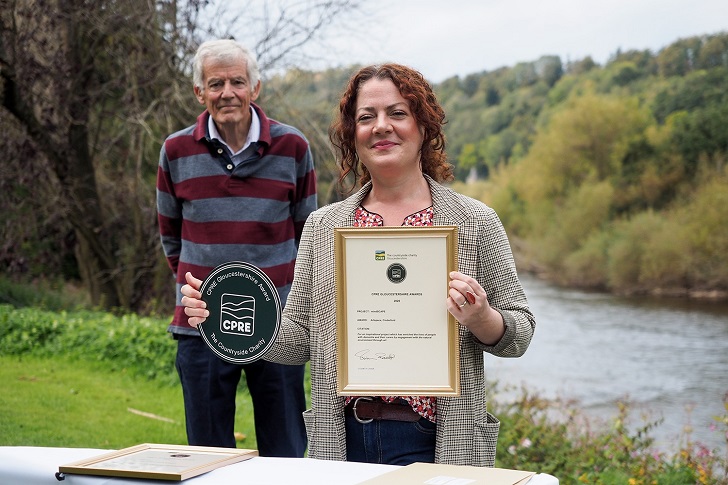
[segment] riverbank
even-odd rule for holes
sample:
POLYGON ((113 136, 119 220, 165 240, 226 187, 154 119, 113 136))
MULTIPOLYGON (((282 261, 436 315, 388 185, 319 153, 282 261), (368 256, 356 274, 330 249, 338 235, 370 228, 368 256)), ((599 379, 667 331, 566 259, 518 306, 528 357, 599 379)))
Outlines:
POLYGON ((692 300, 714 302, 728 302, 728 289, 720 287, 714 287, 692 288, 687 286, 669 285, 652 285, 648 286, 635 284, 629 285, 623 284, 615 289, 601 282, 588 281, 571 278, 567 280, 560 273, 551 271, 545 266, 529 256, 524 243, 517 238, 511 238, 511 245, 519 274, 527 275, 565 290, 574 290, 607 293, 617 296, 628 297, 646 296, 669 299, 679 298, 692 300))
MULTIPOLYGON (((533 340, 525 355, 517 359, 497 359, 486 355, 486 374, 489 379, 517 387, 521 385, 545 398, 573 401, 588 417, 607 423, 617 415, 619 403, 629 404, 633 431, 647 421, 661 421, 650 433, 663 451, 673 452, 688 439, 716 450, 724 457, 728 452, 726 427, 713 417, 725 416, 724 397, 728 389, 728 355, 725 351, 725 343, 728 339, 728 302, 709 302, 676 298, 636 297, 627 298, 604 293, 561 288, 529 275, 522 275, 522 282, 537 324, 533 340)), ((518 396, 517 389, 502 397, 512 399, 518 396)))

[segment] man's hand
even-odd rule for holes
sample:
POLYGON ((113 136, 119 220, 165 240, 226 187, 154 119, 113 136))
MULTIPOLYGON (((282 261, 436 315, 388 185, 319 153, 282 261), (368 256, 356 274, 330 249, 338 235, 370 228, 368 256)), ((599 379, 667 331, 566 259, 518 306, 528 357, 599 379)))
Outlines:
POLYGON ((202 280, 195 278, 190 272, 186 272, 185 277, 187 284, 183 285, 181 289, 182 297, 181 302, 184 307, 185 314, 189 317, 188 324, 196 328, 200 324, 204 322, 209 315, 209 312, 206 308, 206 304, 201 298, 202 296, 199 290, 202 284, 202 280))

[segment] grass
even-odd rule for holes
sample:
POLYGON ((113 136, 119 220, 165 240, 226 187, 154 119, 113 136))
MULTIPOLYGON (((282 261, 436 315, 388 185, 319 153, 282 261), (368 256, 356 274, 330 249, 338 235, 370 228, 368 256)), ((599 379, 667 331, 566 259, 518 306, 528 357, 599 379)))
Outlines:
MULTIPOLYGON (((48 446, 55 447, 117 449, 144 443, 186 444, 186 437, 181 389, 179 385, 168 385, 99 363, 60 357, 47 358, 15 356, 1 356, 0 361, 0 380, 6 390, 0 394, 0 446, 48 446)), ((257 448, 249 394, 244 391, 238 393, 236 431, 246 436, 237 444, 242 448, 257 448)))

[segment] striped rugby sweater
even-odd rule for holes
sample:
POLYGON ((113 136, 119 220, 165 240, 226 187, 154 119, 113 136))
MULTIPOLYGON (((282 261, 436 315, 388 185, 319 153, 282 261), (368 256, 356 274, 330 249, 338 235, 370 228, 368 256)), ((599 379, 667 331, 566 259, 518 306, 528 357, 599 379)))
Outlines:
POLYGON ((198 331, 189 326, 181 304, 180 288, 185 283, 184 275, 188 270, 196 277, 204 280, 217 265, 230 261, 244 261, 256 266, 266 273, 277 288, 283 305, 286 301, 293 278, 296 254, 303 226, 309 214, 317 208, 316 181, 312 156, 307 140, 297 129, 268 118, 259 107, 251 103, 260 118, 261 130, 256 153, 235 167, 231 162, 228 150, 216 140, 211 140, 207 131, 208 111, 202 112, 195 124, 169 136, 162 145, 157 178, 157 212, 162 246, 169 265, 176 277, 176 306, 169 332, 199 336, 198 331))

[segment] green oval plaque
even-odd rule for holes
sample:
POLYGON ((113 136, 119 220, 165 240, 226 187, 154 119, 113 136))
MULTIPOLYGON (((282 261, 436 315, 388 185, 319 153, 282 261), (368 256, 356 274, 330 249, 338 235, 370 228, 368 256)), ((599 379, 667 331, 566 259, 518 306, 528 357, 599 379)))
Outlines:
POLYGON ((238 364, 245 364, 253 362, 261 358, 274 342, 280 328, 281 308, 280 299, 276 288, 266 274, 254 265, 244 262, 235 261, 223 264, 215 268, 201 285, 200 291, 210 313, 209 317, 198 327, 203 339, 214 353, 223 360, 238 364))

